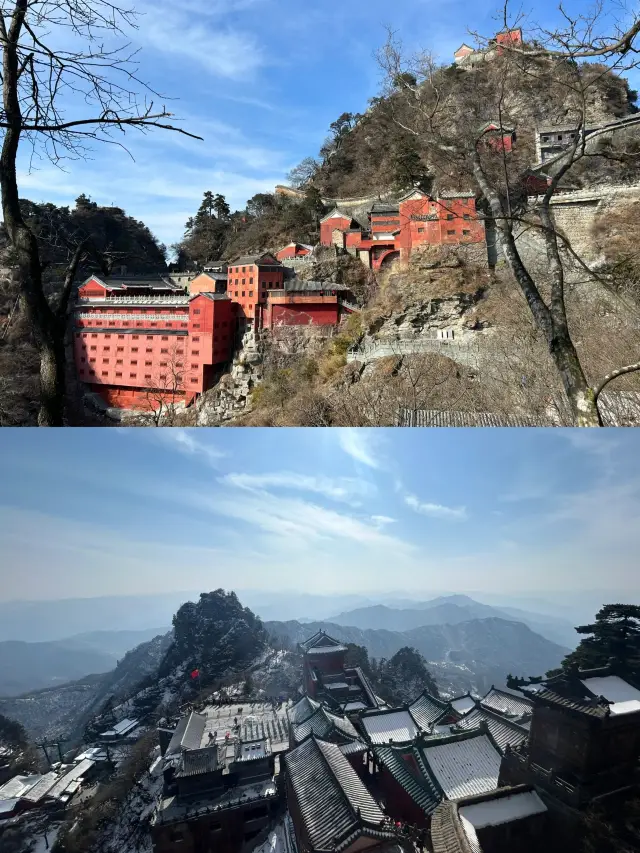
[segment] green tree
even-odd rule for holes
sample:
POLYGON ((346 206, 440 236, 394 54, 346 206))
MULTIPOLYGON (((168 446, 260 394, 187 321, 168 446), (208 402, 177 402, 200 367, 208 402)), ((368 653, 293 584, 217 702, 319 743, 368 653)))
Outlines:
POLYGON ((627 604, 610 604, 604 606, 597 614, 593 623, 576 627, 578 634, 589 635, 582 639, 576 650, 568 655, 562 663, 562 669, 567 670, 577 666, 582 669, 596 668, 605 666, 613 659, 631 674, 640 677, 640 606, 627 604))
POLYGON ((229 206, 224 196, 218 193, 213 200, 213 206, 218 219, 225 220, 229 218, 231 211, 229 206))

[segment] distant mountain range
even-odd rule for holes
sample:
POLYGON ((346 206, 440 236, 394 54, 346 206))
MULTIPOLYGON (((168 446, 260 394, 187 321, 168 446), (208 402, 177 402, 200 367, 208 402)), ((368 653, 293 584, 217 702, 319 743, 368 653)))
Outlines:
POLYGON ((547 616, 515 608, 499 608, 480 603, 465 595, 452 595, 421 602, 412 602, 412 607, 405 609, 400 606, 375 605, 342 612, 326 621, 344 626, 351 626, 363 629, 384 629, 392 631, 406 631, 428 625, 453 625, 476 619, 497 618, 521 622, 537 633, 554 643, 571 648, 577 645, 578 636, 570 622, 556 617, 547 616))
POLYGON ((540 675, 559 665, 569 649, 546 639, 521 622, 493 617, 480 619, 473 619, 452 624, 423 625, 403 631, 391 630, 384 628, 366 629, 329 622, 266 622, 265 627, 272 636, 285 637, 296 644, 321 629, 340 640, 364 646, 373 658, 389 658, 404 646, 414 647, 430 662, 438 664, 433 670, 437 681, 442 675, 450 683, 466 689, 487 690, 492 684, 503 685, 507 675, 540 675))
POLYGON ((160 634, 166 634, 168 628, 131 631, 97 631, 49 642, 0 641, 0 697, 18 696, 27 692, 59 685, 80 679, 89 675, 106 673, 114 669, 119 661, 128 651, 160 634))

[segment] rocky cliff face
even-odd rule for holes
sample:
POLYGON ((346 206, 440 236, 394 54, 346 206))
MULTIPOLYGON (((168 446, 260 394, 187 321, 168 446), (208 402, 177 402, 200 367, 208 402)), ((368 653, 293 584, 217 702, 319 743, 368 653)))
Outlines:
POLYGON ((196 403, 196 426, 220 426, 251 409, 251 393, 263 377, 263 355, 264 347, 253 331, 245 333, 240 347, 236 353, 230 368, 213 388, 205 393, 196 403))

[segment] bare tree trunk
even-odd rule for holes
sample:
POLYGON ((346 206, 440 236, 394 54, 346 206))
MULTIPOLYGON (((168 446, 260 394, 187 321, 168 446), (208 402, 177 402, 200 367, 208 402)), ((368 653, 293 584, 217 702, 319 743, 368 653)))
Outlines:
POLYGON ((505 216, 498 193, 492 188, 482 168, 478 153, 474 157, 474 175, 491 208, 504 255, 526 299, 537 326, 545 336, 550 354, 560 375, 575 425, 587 427, 601 425, 594 394, 587 381, 569 332, 564 303, 564 272, 548 207, 543 204, 540 213, 545 235, 552 282, 551 308, 547 307, 533 279, 522 261, 512 232, 509 218, 505 216))
POLYGON ((0 186, 4 223, 17 256, 20 273, 24 309, 40 356, 41 403, 37 422, 42 426, 61 426, 63 422, 64 394, 64 346, 62 340, 57 340, 55 318, 42 289, 42 271, 36 238, 25 223, 20 209, 16 170, 16 161, 22 123, 18 92, 19 69, 18 64, 17 45, 27 7, 26 3, 17 6, 7 33, 4 17, 0 16, 0 33, 4 42, 3 69, 3 102, 7 125, 0 158, 0 186))

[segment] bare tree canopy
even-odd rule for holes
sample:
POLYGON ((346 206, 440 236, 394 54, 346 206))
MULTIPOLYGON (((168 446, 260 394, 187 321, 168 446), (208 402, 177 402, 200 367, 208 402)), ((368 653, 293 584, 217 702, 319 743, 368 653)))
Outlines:
POLYGON ((130 46, 127 34, 135 25, 135 10, 104 0, 2 0, 0 18, 3 102, 0 124, 3 136, 0 157, 0 183, 4 224, 19 270, 21 303, 39 353, 41 403, 38 421, 42 425, 62 425, 64 421, 65 376, 65 338, 67 305, 86 246, 78 245, 72 253, 62 292, 55 306, 50 304, 43 291, 42 264, 37 240, 21 213, 16 168, 19 150, 25 145, 35 155, 43 155, 55 163, 84 156, 95 140, 121 145, 123 133, 131 127, 143 132, 157 127, 199 138, 176 125, 165 105, 156 105, 159 96, 138 74, 135 49, 130 46))
POLYGON ((505 0, 500 17, 505 29, 501 38, 473 34, 479 47, 473 67, 440 67, 428 53, 407 57, 392 31, 379 55, 395 123, 416 140, 436 182, 442 188, 474 187, 488 223, 493 223, 504 258, 526 302, 562 382, 574 423, 579 426, 599 426, 598 394, 612 380, 640 369, 637 358, 608 372, 603 379, 588 376, 576 345, 566 302, 571 276, 576 269, 607 286, 607 282, 597 275, 555 223, 551 202, 559 189, 566 188, 572 176, 597 169, 597 162, 605 159, 622 163, 639 156, 635 149, 615 145, 629 124, 611 122, 606 131, 606 144, 586 131, 594 122, 603 88, 614 78, 639 66, 640 13, 627 13, 621 4, 600 0, 573 18, 560 6, 562 25, 554 30, 545 29, 519 13, 512 16, 509 1, 505 0), (519 124, 533 85, 544 88, 546 102, 542 107, 549 116, 561 116, 564 124, 575 128, 571 143, 541 170, 530 142, 535 127, 519 124), (532 264, 523 252, 521 236, 529 231, 538 237, 543 264, 532 264), (535 199, 527 184, 536 181, 538 195, 535 199))

